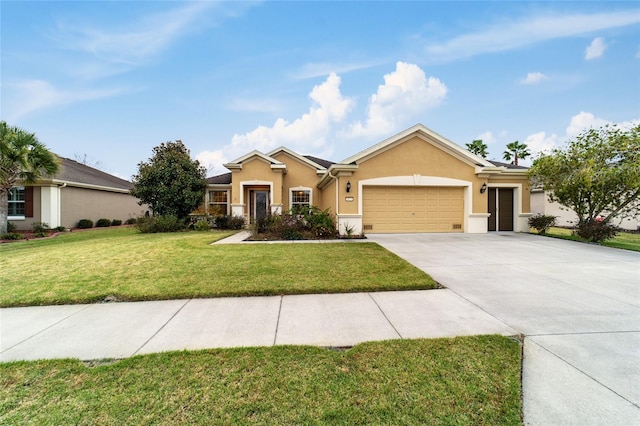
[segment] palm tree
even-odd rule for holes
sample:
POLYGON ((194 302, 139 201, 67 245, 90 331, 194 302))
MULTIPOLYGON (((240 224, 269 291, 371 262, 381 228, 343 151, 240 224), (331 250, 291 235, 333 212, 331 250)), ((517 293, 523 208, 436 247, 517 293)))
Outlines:
POLYGON ((8 216, 8 198, 11 188, 19 181, 28 184, 32 184, 39 178, 52 175, 57 172, 59 165, 57 157, 47 149, 45 145, 39 142, 35 135, 13 126, 8 126, 5 121, 0 121, 0 234, 5 234, 7 230, 8 216))
POLYGON ((503 158, 507 161, 511 161, 511 164, 518 165, 518 159, 525 159, 531 155, 531 154, 526 144, 520 144, 517 140, 506 145, 507 150, 503 154, 503 158))
POLYGON ((487 151, 487 145, 483 143, 482 139, 476 139, 478 140, 473 140, 472 143, 467 143, 466 146, 468 150, 472 153, 481 157, 485 159, 488 154, 487 151))

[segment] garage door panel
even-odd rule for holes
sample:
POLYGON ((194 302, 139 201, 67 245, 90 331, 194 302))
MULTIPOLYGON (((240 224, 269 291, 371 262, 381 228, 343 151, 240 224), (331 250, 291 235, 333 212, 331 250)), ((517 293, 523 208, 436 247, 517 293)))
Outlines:
POLYGON ((363 193, 363 223, 365 232, 376 233, 409 232, 463 232, 463 212, 464 208, 463 193, 463 188, 459 187, 389 187, 365 186, 363 193))

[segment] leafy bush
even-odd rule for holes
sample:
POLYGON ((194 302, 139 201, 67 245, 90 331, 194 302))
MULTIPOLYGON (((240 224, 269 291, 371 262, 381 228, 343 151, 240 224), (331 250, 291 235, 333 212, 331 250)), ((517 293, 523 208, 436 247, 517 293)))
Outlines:
POLYGON ((336 236, 335 221, 328 209, 323 211, 314 206, 310 207, 305 206, 297 208, 280 215, 269 215, 257 221, 255 229, 256 237, 263 233, 263 237, 290 240, 322 238, 332 238, 336 236))
POLYGON ((40 238, 50 235, 49 234, 50 229, 48 224, 43 222, 36 222, 32 224, 32 228, 35 237, 40 238))
POLYGON ((216 216, 214 220, 215 227, 219 229, 225 229, 238 230, 244 228, 245 224, 245 220, 243 216, 230 216, 225 215, 221 216, 216 216))
POLYGON ((24 238, 23 234, 13 232, 9 232, 11 233, 3 234, 0 239, 7 240, 19 240, 24 238))
POLYGON ((184 230, 186 226, 184 221, 180 220, 175 215, 163 215, 159 216, 143 217, 138 218, 136 226, 141 233, 156 233, 175 232, 184 230))
POLYGON ((126 225, 135 225, 137 223, 138 219, 137 218, 129 217, 125 222, 126 225))
POLYGON ((88 219, 80 219, 77 224, 77 228, 83 229, 87 229, 92 228, 94 224, 92 220, 88 219))
POLYGON ((118 226, 122 225, 122 220, 118 219, 115 219, 111 221, 111 226, 118 226))
POLYGON ((608 222, 596 219, 588 219, 578 223, 577 230, 577 234, 581 237, 595 242, 599 242, 613 238, 617 235, 620 230, 617 226, 609 224, 608 222))
POLYGON ((66 231, 66 228, 63 226, 59 226, 57 227, 52 229, 57 232, 62 232, 66 231))
POLYGON ((194 226, 194 229, 197 231, 208 231, 212 228, 211 227, 208 221, 204 219, 200 219, 194 226))
POLYGON ((7 224, 7 233, 13 233, 17 230, 17 226, 13 223, 9 222, 7 224))
POLYGON ((109 219, 103 218, 99 218, 96 223, 96 227, 110 227, 111 225, 111 220, 109 219))
POLYGON ((536 230, 540 234, 544 235, 548 229, 556 224, 556 216, 540 214, 536 214, 528 219, 528 225, 536 230))

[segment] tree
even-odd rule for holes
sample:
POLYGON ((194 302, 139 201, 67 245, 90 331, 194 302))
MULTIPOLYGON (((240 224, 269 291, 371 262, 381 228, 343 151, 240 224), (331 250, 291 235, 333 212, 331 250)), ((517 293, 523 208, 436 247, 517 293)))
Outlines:
POLYGON ((487 150, 488 149, 487 145, 483 143, 482 139, 477 139, 472 141, 472 143, 467 143, 466 146, 468 150, 474 154, 484 158, 488 155, 487 150))
POLYGON ((6 234, 8 222, 8 199, 10 191, 19 182, 26 184, 33 184, 40 178, 53 175, 58 171, 59 165, 57 157, 47 149, 45 145, 39 142, 35 135, 17 127, 7 125, 6 121, 0 121, 0 234, 6 234))
POLYGON ((506 149, 503 154, 503 158, 507 161, 511 161, 511 164, 518 165, 518 159, 525 159, 531 155, 531 154, 526 144, 517 141, 507 144, 506 149))
POLYGON ((578 218, 578 232, 582 237, 597 241, 613 236, 606 228, 613 217, 624 217, 636 214, 640 211, 640 124, 626 131, 614 125, 583 131, 563 149, 557 148, 547 155, 542 155, 535 160, 529 171, 532 186, 536 186, 546 191, 551 202, 556 201, 574 211, 578 218))
POLYGON ((139 204, 148 204, 155 216, 174 216, 180 220, 186 219, 203 201, 207 186, 205 175, 206 171, 197 160, 191 160, 189 151, 181 141, 167 142, 153 148, 153 155, 148 162, 139 162, 138 167, 138 174, 133 176, 133 187, 130 193, 139 199, 139 204))

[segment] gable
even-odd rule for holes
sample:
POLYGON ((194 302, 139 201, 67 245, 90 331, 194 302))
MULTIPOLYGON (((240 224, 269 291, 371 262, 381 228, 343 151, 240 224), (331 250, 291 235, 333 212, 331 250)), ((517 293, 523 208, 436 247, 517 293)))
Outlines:
POLYGON ((451 141, 436 133, 421 124, 418 124, 385 140, 359 153, 340 162, 339 164, 360 164, 394 147, 402 144, 416 137, 420 138, 465 163, 471 166, 490 167, 494 166, 490 162, 472 153, 451 141))
POLYGON ((359 160, 357 174, 359 179, 366 179, 387 176, 409 176, 416 175, 444 177, 467 180, 475 178, 475 164, 470 164, 459 156, 445 150, 435 144, 425 136, 418 134, 414 134, 394 143, 390 144, 370 155, 359 160))

